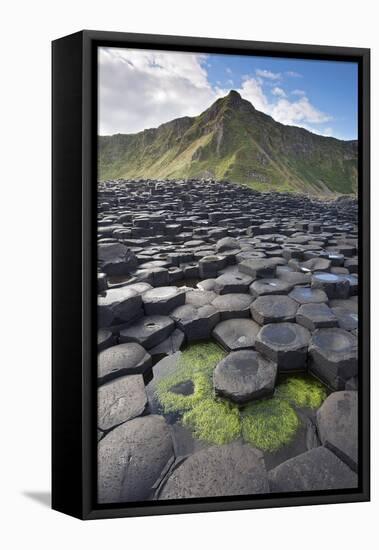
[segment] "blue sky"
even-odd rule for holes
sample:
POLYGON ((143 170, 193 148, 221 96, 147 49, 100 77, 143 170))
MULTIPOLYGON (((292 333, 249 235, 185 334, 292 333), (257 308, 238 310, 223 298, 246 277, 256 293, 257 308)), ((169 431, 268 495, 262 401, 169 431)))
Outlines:
POLYGON ((290 100, 303 91, 309 100, 316 108, 330 117, 327 126, 331 127, 335 136, 344 139, 357 139, 358 75, 356 63, 290 59, 278 58, 212 55, 205 62, 210 83, 216 86, 241 88, 244 79, 250 75, 260 79, 264 91, 269 97, 276 88, 280 88, 290 100))
POLYGON ((242 56, 203 54, 117 48, 99 48, 99 134, 132 133, 158 126, 163 123, 182 116, 196 116, 207 108, 218 98, 227 94, 231 89, 235 89, 257 109, 268 114, 281 123, 303 127, 315 133, 348 140, 357 138, 357 65, 353 63, 242 56))

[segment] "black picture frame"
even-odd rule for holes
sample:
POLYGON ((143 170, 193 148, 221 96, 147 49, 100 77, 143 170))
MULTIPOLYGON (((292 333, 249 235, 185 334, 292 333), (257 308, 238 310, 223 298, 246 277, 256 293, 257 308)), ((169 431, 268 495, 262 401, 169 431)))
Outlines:
POLYGON ((53 245, 52 378, 52 508, 81 519, 90 519, 274 507, 368 501, 370 497, 370 170, 370 49, 186 37, 150 35, 85 30, 52 42, 52 115, 53 245), (358 194, 359 202, 359 358, 360 362, 359 389, 359 489, 242 497, 141 502, 122 505, 100 505, 96 504, 96 367, 96 172, 97 150, 97 47, 102 45, 134 48, 295 58, 358 62, 359 81, 359 122, 358 126, 359 160, 358 194))

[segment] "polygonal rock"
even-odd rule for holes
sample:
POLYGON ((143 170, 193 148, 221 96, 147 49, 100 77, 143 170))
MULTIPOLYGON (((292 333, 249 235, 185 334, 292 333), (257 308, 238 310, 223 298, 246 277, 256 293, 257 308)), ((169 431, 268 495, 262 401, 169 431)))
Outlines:
POLYGON ((299 264, 299 270, 305 272, 323 271, 327 271, 329 270, 331 265, 331 261, 329 259, 321 258, 313 258, 299 264))
POLYGON ((292 288, 291 284, 276 278, 269 278, 265 279, 258 279, 251 284, 249 290, 251 295, 256 298, 266 295, 285 295, 289 293, 292 288))
POLYGON ((332 308, 331 309, 333 313, 337 318, 339 327, 343 329, 348 331, 352 331, 358 328, 358 314, 347 309, 346 308, 337 306, 332 308))
POLYGON ((98 326, 102 327, 109 326, 113 323, 123 323, 128 322, 139 317, 143 314, 141 296, 134 290, 127 287, 120 287, 122 288, 110 289, 103 295, 98 296, 98 326))
POLYGON ((349 282, 347 278, 343 276, 330 273, 322 272, 313 274, 312 279, 312 288, 324 290, 327 295, 329 299, 343 299, 349 297, 349 282))
POLYGON ((270 491, 262 453, 248 445, 237 443, 226 445, 214 446, 201 450, 191 455, 172 470, 158 496, 159 499, 171 499, 194 498, 262 494, 266 494, 270 491))
POLYGON ((260 398, 272 394, 274 389, 277 372, 277 366, 263 357, 255 351, 251 350, 239 350, 231 353, 218 364, 215 369, 213 375, 213 382, 216 395, 226 397, 237 403, 244 403, 250 400, 260 398))
POLYGON ((169 460, 173 458, 174 454, 170 430, 163 417, 154 415, 147 415, 126 422, 114 429, 98 443, 98 499, 99 503, 135 502, 148 499, 152 494, 154 484, 169 460))
POLYGON ((156 360, 162 358, 167 355, 171 355, 179 351, 185 339, 185 335, 181 330, 177 328, 171 333, 169 337, 159 344, 149 350, 150 355, 156 360))
POLYGON ((252 282, 252 278, 249 276, 242 273, 232 274, 226 273, 216 278, 214 290, 221 295, 231 293, 243 293, 248 292, 250 286, 252 282))
POLYGON ((226 319, 250 317, 250 305, 253 300, 252 296, 248 294, 226 294, 217 297, 212 303, 212 304, 220 313, 221 320, 226 320, 226 319))
POLYGON ((328 297, 325 292, 321 289, 316 289, 304 286, 296 286, 289 294, 289 296, 300 304, 317 303, 325 303, 328 301, 328 297))
POLYGON ((129 327, 120 331, 119 342, 136 342, 149 349, 163 342, 173 331, 175 327, 175 324, 171 318, 167 316, 161 316, 156 315, 152 316, 148 316, 141 319, 129 327))
POLYGON ((250 309, 253 319, 261 325, 270 323, 281 322, 290 322, 294 321, 299 304, 287 296, 279 295, 266 295, 258 298, 253 302, 250 309))
POLYGON ((216 251, 219 253, 230 250, 235 250, 239 248, 239 244, 237 240, 237 239, 230 237, 225 237, 217 241, 216 246, 216 251))
POLYGON ((130 375, 117 378, 103 385, 98 388, 98 428, 103 431, 107 431, 116 426, 141 415, 144 411, 147 404, 147 397, 143 377, 142 375, 130 375))
POLYGON ((354 391, 339 391, 331 394, 324 402, 316 414, 318 432, 322 443, 332 451, 355 471, 357 471, 358 463, 358 392, 354 391))
POLYGON ((318 328, 338 327, 338 320, 331 309, 324 303, 319 304, 311 303, 302 305, 298 310, 296 316, 296 322, 312 331, 318 328))
POLYGON ((97 335, 97 343, 98 351, 102 351, 110 347, 115 343, 115 339, 113 334, 111 331, 104 329, 99 329, 97 335))
POLYGON ((197 308, 205 305, 209 305, 217 296, 216 292, 194 289, 190 289, 192 290, 187 291, 185 297, 185 303, 193 306, 197 308))
POLYGON ((142 299, 146 316, 147 315, 167 315, 175 308, 185 303, 185 292, 173 286, 169 287, 158 287, 147 291, 142 295, 142 299))
POLYGON ((98 383, 103 384, 115 378, 129 374, 143 374, 149 370, 152 364, 151 357, 142 346, 136 343, 130 343, 113 346, 99 353, 98 358, 98 383))
POLYGON ((191 305, 184 305, 177 308, 171 313, 171 317, 185 334, 188 341, 204 340, 209 338, 212 330, 220 320, 220 315, 217 309, 212 305, 207 305, 197 308, 191 305))
POLYGON ((351 333, 339 328, 326 328, 316 330, 313 334, 309 349, 311 360, 309 367, 312 372, 335 390, 339 390, 344 389, 346 381, 357 374, 358 370, 357 338, 351 333))
POLYGON ((217 324, 212 333, 213 338, 218 342, 226 349, 232 351, 236 351, 242 349, 254 347, 256 337, 261 327, 251 319, 241 318, 243 319, 228 319, 217 324))
POLYGON ((226 259, 222 256, 215 255, 213 256, 205 256, 199 260, 199 273, 201 278, 208 278, 217 277, 219 271, 225 267, 226 263, 226 259))
POLYGON ((354 488, 358 486, 358 479, 356 474, 343 462, 333 453, 324 447, 320 446, 285 461, 269 472, 269 482, 272 493, 283 492, 310 491, 354 488))
POLYGON ((102 271, 108 275, 115 275, 128 274, 137 268, 138 262, 133 252, 124 245, 118 242, 114 242, 112 243, 98 243, 97 253, 98 261, 102 271))
POLYGON ((247 259, 240 262, 238 266, 239 271, 246 274, 250 276, 254 279, 259 278, 275 278, 276 272, 276 262, 269 258, 258 258, 256 259, 247 259))
POLYGON ((255 345, 256 349, 277 364, 280 372, 288 372, 302 370, 306 368, 307 353, 310 334, 308 330, 301 326, 294 323, 276 323, 264 325, 257 336, 255 345))

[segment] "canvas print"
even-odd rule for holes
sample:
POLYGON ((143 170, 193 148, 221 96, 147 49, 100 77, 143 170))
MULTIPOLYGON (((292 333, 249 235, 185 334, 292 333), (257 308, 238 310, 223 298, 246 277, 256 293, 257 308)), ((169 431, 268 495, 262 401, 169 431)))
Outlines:
POLYGON ((97 286, 98 359, 97 364, 97 503, 110 504, 248 496, 255 497, 357 489, 358 485, 358 253, 358 65, 352 62, 293 58, 98 47, 97 286))

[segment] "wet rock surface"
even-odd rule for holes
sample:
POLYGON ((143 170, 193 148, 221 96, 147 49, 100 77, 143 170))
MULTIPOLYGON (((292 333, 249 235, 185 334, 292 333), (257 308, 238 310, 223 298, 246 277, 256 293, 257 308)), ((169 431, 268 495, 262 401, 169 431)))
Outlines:
MULTIPOLYGON (((108 502, 248 494, 283 491, 318 490, 355 486, 357 430, 355 420, 358 373, 357 355, 358 307, 358 241, 357 204, 353 199, 347 208, 340 208, 335 200, 324 201, 295 194, 261 193, 229 183, 209 180, 145 181, 101 181, 98 186, 98 376, 100 401, 99 414, 99 501, 108 502), (316 414, 296 410, 299 421, 296 439, 274 452, 265 452, 264 461, 253 445, 240 442, 216 446, 197 438, 181 422, 180 415, 163 414, 154 392, 159 381, 176 372, 180 353, 195 342, 217 342, 229 355, 215 373, 212 399, 239 409, 275 398, 279 378, 290 373, 306 373, 322 381, 331 393, 316 414), (229 362, 235 356, 248 355, 248 361, 229 362), (275 397, 261 398, 264 392, 275 397)), ((173 385, 172 392, 181 399, 202 387, 188 379, 173 385)))

